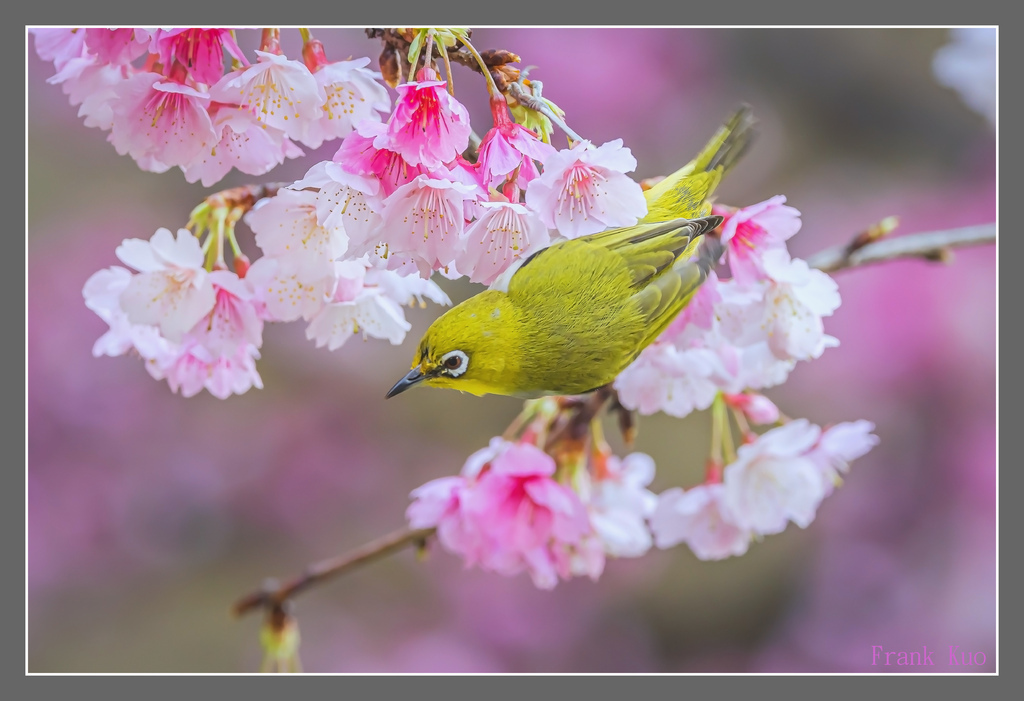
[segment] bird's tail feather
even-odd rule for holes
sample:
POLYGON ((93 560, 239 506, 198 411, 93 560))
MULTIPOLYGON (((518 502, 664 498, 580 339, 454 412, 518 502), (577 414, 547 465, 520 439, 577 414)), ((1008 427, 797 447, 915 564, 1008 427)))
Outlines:
POLYGON ((710 213, 710 204, 707 200, 711 196, 721 179, 747 151, 756 133, 753 128, 754 121, 750 107, 743 104, 720 128, 693 160, 648 190, 644 193, 648 204, 648 213, 640 222, 659 222, 679 218, 696 218, 710 213))

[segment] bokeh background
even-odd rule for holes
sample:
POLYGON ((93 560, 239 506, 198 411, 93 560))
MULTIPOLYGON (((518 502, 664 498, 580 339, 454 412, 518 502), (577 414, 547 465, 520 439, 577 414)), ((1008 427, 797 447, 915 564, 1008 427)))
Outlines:
MULTIPOLYGON (((113 250, 121 240, 180 226, 208 190, 185 183, 179 171, 145 174, 77 118, 29 40, 28 489, 29 670, 37 672, 235 672, 259 667, 259 616, 232 621, 229 605, 268 576, 283 576, 401 526, 410 490, 430 479, 458 472, 465 457, 502 431, 522 406, 517 400, 421 389, 385 403, 383 394, 405 370, 414 345, 439 308, 410 311, 413 329, 402 346, 354 340, 334 353, 312 347, 301 324, 268 325, 259 366, 266 388, 221 402, 205 393, 187 401, 151 379, 135 358, 93 358, 89 350, 106 325, 82 304, 81 287, 93 271, 117 263, 113 250)), ((825 326, 842 345, 797 368, 786 385, 767 391, 786 413, 821 423, 866 418, 876 422, 881 445, 854 465, 844 486, 824 502, 813 525, 766 538, 741 558, 702 563, 683 546, 610 563, 599 583, 578 579, 541 592, 528 580, 463 569, 459 560, 438 549, 423 563, 406 551, 300 597, 297 608, 305 669, 320 672, 873 672, 898 670, 871 665, 873 644, 888 650, 937 650, 935 671, 949 671, 946 648, 985 653, 984 671, 995 670, 996 584, 996 255, 990 246, 959 251, 949 267, 910 260, 836 274, 844 304, 825 326)), ((803 214, 804 228, 790 243, 797 256, 839 243, 887 215, 900 215, 904 234, 995 221, 995 129, 934 77, 932 56, 952 38, 947 30, 489 29, 474 31, 476 46, 516 51, 577 131, 598 143, 620 137, 638 158, 637 178, 667 173, 688 159, 739 102, 752 104, 761 134, 750 154, 720 188, 720 202, 744 206, 783 193, 803 214)), ((711 422, 703 415, 643 418, 637 447, 658 462, 655 490, 700 482, 711 422)), ((315 31, 332 58, 378 54, 379 44, 352 29, 315 31)), ((481 77, 457 66, 456 87, 481 134, 487 127, 486 97, 481 77)), ((266 180, 291 180, 334 152, 336 143, 277 169, 266 180)), ((439 281, 456 302, 479 290, 468 283, 439 281)), ((283 30, 284 51, 299 56, 298 30, 283 30)), ((254 181, 235 172, 222 187, 254 181)), ((250 50, 258 39, 253 30, 239 37, 250 50)))

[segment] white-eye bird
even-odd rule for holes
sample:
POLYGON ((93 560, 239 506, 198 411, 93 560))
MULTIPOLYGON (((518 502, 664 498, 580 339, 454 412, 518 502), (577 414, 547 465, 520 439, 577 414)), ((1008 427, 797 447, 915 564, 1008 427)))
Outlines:
POLYGON ((744 106, 723 125, 695 159, 645 192, 649 213, 636 225, 555 243, 529 257, 498 279, 489 289, 452 308, 433 322, 422 338, 411 369, 387 394, 388 398, 419 384, 457 389, 477 395, 496 394, 527 398, 549 395, 579 395, 609 384, 659 335, 684 308, 722 254, 721 242, 711 233, 723 219, 710 215, 709 197, 720 180, 745 151, 753 135, 750 111, 744 106))

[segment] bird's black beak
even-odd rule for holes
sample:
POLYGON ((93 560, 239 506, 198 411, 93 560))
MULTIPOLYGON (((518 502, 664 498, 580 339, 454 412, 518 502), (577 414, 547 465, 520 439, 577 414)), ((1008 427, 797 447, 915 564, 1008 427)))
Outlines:
POLYGON ((398 394, 403 392, 421 382, 429 377, 429 375, 423 374, 418 366, 414 368, 391 388, 386 395, 386 398, 390 398, 398 394))

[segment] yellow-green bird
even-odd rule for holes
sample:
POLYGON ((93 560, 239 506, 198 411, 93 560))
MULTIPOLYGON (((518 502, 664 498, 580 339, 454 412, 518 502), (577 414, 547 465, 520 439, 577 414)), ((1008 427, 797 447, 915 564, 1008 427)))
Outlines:
POLYGON ((752 136, 750 111, 744 106, 727 121, 694 160, 645 192, 649 212, 638 224, 556 243, 528 257, 509 277, 451 309, 434 321, 422 338, 411 369, 385 396, 391 397, 419 384, 457 389, 477 395, 494 394, 531 398, 540 396, 584 394, 610 383, 666 328, 688 302, 722 254, 721 244, 715 236, 702 236, 721 224, 721 217, 710 215, 710 196, 722 177, 746 150, 752 136))

